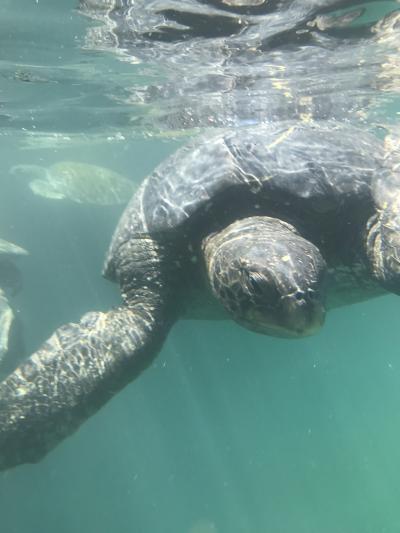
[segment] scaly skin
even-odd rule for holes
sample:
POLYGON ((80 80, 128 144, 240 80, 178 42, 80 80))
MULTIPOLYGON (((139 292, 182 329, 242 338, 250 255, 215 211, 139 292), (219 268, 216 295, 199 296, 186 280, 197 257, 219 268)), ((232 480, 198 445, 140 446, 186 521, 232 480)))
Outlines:
MULTIPOLYGON (((325 268, 344 268, 384 284, 389 280, 393 291, 400 292, 400 272, 397 259, 400 255, 397 197, 400 189, 396 160, 384 157, 381 140, 349 126, 328 122, 271 125, 223 134, 191 147, 179 150, 147 178, 127 208, 116 230, 106 262, 105 274, 120 285, 124 305, 115 310, 89 313, 77 324, 63 326, 34 354, 0 385, 0 468, 5 469, 21 463, 38 461, 151 363, 180 312, 183 295, 179 285, 192 258, 199 269, 187 273, 202 277, 202 261, 207 265, 215 251, 224 250, 224 238, 230 253, 218 257, 220 273, 231 272, 221 281, 232 291, 227 295, 241 300, 232 316, 250 328, 271 326, 271 305, 287 315, 284 324, 287 329, 305 331, 318 322, 318 311, 324 303, 319 291, 325 268), (202 255, 201 242, 208 242, 202 255), (241 228, 233 240, 228 237, 241 228), (268 295, 276 293, 275 301, 268 295)), ((207 272, 212 286, 214 272, 207 272)), ((357 278, 350 276, 350 288, 357 278)))
POLYGON ((173 280, 166 284, 165 276, 169 271, 168 267, 161 273, 158 266, 163 262, 162 249, 149 239, 125 244, 124 250, 120 250, 120 261, 117 265, 117 273, 125 305, 107 312, 91 312, 83 316, 78 324, 70 323, 59 328, 42 347, 0 384, 0 469, 7 469, 22 463, 38 461, 59 442, 72 433, 123 387, 149 366, 159 351, 173 321, 173 313, 166 312, 168 289, 173 287, 173 280), (136 293, 132 286, 133 277, 129 275, 132 264, 127 260, 131 251, 136 257, 135 266, 140 268, 140 258, 153 253, 153 262, 145 272, 153 271, 153 286, 136 293))

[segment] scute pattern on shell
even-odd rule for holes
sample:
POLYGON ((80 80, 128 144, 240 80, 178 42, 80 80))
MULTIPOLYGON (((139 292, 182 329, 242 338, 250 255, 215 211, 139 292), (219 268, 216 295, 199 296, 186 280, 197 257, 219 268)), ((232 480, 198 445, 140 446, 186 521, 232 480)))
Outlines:
POLYGON ((350 197, 359 198, 360 203, 371 196, 370 187, 377 169, 381 168, 380 177, 388 172, 383 163, 383 145, 374 135, 362 132, 349 125, 328 121, 318 123, 287 122, 255 126, 204 137, 177 151, 156 169, 144 182, 125 210, 114 234, 106 260, 104 270, 106 276, 113 278, 113 256, 118 247, 129 240, 142 234, 157 235, 170 234, 177 238, 185 224, 195 213, 208 208, 218 195, 236 187, 251 190, 256 205, 262 197, 286 198, 292 202, 303 200, 316 212, 335 211, 350 197), (352 142, 357 135, 357 146, 352 142))

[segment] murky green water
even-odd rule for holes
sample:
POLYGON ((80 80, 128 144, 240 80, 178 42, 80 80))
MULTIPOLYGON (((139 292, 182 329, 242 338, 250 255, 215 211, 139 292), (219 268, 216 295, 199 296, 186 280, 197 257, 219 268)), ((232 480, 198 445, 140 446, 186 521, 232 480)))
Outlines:
MULTIPOLYGON (((298 341, 277 340, 253 334, 230 322, 180 321, 174 328, 154 366, 119 395, 37 465, 22 466, 0 475, 0 531, 6 533, 385 533, 400 532, 400 349, 400 305, 397 297, 389 296, 331 312, 322 331, 315 337, 298 341)), ((117 94, 135 67, 106 54, 82 51, 83 34, 91 22, 78 14, 73 0, 1 0, 0 15, 0 235, 27 248, 31 254, 18 260, 25 286, 14 302, 23 322, 26 348, 31 353, 59 324, 78 319, 87 309, 107 309, 118 302, 118 289, 100 276, 104 254, 122 207, 84 206, 65 201, 55 202, 33 195, 24 181, 13 179, 8 170, 15 164, 49 165, 60 160, 73 160, 107 166, 138 182, 182 141, 130 135, 125 106, 115 110, 103 90, 113 88, 117 94)), ((387 9, 393 2, 376 2, 376 9, 387 9)), ((394 116, 400 108, 392 106, 389 112, 394 116)))

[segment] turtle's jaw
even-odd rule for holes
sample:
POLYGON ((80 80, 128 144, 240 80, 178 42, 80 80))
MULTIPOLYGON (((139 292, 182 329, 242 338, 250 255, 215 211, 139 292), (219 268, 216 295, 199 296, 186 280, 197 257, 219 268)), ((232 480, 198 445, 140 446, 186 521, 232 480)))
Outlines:
POLYGON ((281 309, 274 314, 266 314, 257 309, 252 309, 247 312, 245 318, 237 320, 241 325, 253 331, 270 336, 288 338, 300 338, 314 335, 320 330, 324 323, 325 315, 325 309, 323 305, 317 304, 307 307, 296 305, 286 305, 284 309, 281 309))

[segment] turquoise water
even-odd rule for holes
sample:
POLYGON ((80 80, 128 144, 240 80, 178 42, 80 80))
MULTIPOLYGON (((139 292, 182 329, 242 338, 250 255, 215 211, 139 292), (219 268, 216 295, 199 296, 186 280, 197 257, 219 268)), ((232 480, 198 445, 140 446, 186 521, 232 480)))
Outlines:
MULTIPOLYGON (((396 533, 400 531, 400 450, 400 417, 399 302, 396 296, 388 296, 331 312, 322 331, 312 338, 295 341, 278 340, 253 334, 230 322, 182 321, 175 326, 154 365, 37 465, 25 465, 0 474, 0 531, 6 533, 293 533, 396 533)), ((30 353, 61 324, 78 318, 87 310, 109 308, 119 302, 118 289, 100 276, 104 254, 122 207, 100 207, 53 201, 33 195, 23 180, 14 180, 8 169, 17 164, 49 165, 62 160, 73 160, 107 166, 138 182, 183 140, 153 134, 141 136, 130 129, 129 106, 109 96, 118 95, 136 67, 113 56, 82 49, 84 33, 92 23, 75 11, 75 1, 3 0, 0 9, 0 236, 24 246, 31 254, 19 260, 25 286, 13 303, 23 320, 26 349, 30 353)), ((393 2, 376 2, 375 9, 392 9, 393 2)), ((155 75, 141 67, 138 77, 155 75)), ((391 103, 391 120, 400 110, 391 103)))

